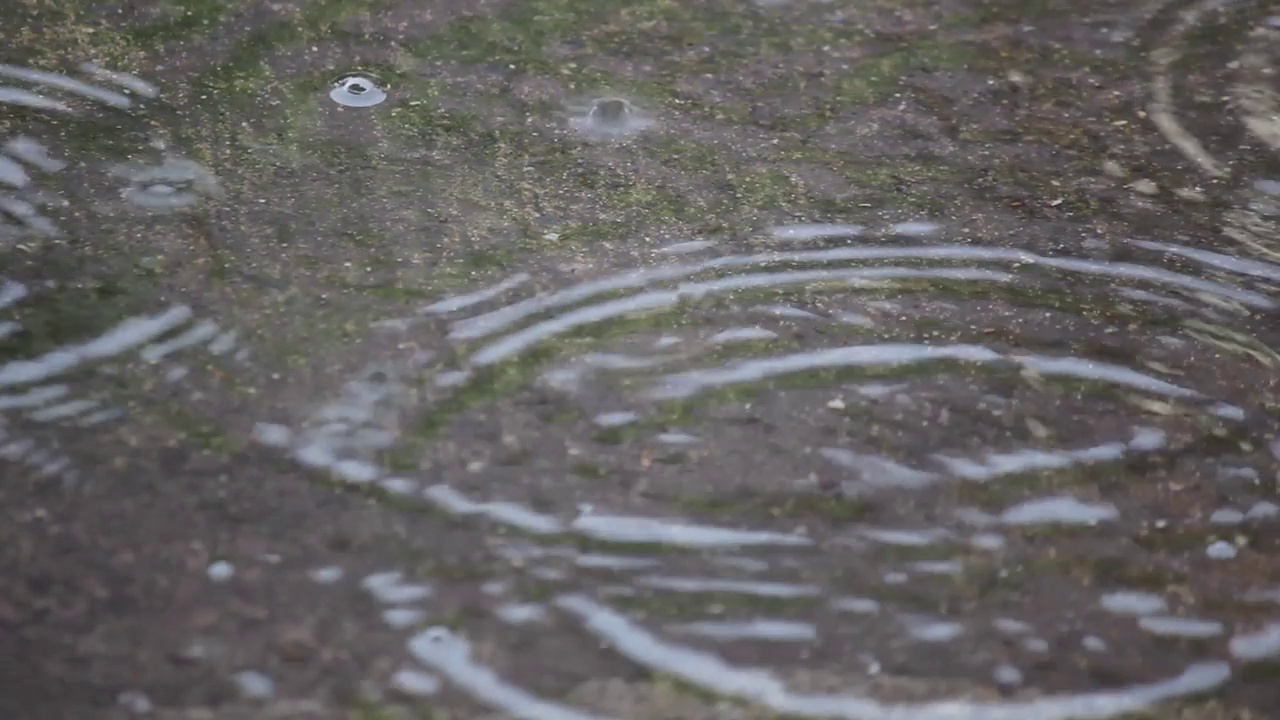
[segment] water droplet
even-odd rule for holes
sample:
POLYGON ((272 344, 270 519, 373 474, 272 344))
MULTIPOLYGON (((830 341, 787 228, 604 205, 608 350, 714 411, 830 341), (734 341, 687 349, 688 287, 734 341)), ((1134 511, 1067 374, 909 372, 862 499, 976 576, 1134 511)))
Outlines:
POLYGON ((595 140, 612 140, 624 138, 648 129, 654 125, 654 120, 648 113, 637 106, 630 100, 615 96, 605 96, 592 99, 582 105, 571 107, 570 126, 588 138, 595 140))
POLYGON ((354 73, 341 76, 333 81, 329 95, 331 99, 341 105, 349 107, 372 107, 383 102, 388 98, 384 85, 377 79, 370 75, 354 73))

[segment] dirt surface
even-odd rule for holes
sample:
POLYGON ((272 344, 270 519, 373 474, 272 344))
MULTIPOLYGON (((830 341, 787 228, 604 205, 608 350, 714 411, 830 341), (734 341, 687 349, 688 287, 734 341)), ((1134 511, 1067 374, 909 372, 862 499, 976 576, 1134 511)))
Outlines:
POLYGON ((6 40, 0 78, 0 320, 0 717, 22 720, 152 717, 191 720, 458 718, 1097 718, 1266 719, 1280 712, 1280 191, 1277 3, 842 0, 650 2, 361 0, 62 2, 22 0, 0 9, 6 40), (363 108, 334 101, 338 81, 354 76, 387 98, 363 108), (131 87, 81 67, 86 61, 134 77, 131 87), (15 149, 18 138, 41 146, 60 167, 15 149))

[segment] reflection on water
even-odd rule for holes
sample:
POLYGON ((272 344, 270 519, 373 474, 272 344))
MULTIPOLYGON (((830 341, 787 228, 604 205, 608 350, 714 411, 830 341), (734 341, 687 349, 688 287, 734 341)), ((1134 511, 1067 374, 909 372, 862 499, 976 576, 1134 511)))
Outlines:
MULTIPOLYGON (((779 715, 819 718, 1111 718, 1227 686, 1247 666, 1280 656, 1280 627, 1273 621, 1277 589, 1213 586, 1233 565, 1257 568, 1280 517, 1272 481, 1280 462, 1272 378, 1280 361, 1273 346, 1280 293, 1279 212, 1274 181, 1250 176, 1223 206, 1220 244, 1173 236, 1107 236, 1077 221, 999 233, 935 213, 885 215, 872 206, 762 225, 756 232, 695 233, 569 272, 516 263, 416 303, 416 311, 371 301, 377 317, 344 331, 334 360, 377 356, 328 394, 281 371, 270 392, 239 399, 245 417, 214 419, 229 435, 252 423, 252 440, 327 478, 369 493, 381 513, 446 519, 491 554, 480 581, 433 576, 391 557, 372 574, 324 564, 300 573, 299 582, 359 588, 402 642, 405 660, 391 684, 416 698, 450 687, 511 717, 546 720, 624 716, 620 712, 544 692, 517 669, 542 659, 512 651, 495 629, 469 616, 444 628, 434 607, 465 584, 476 610, 520 637, 553 637, 566 651, 671 677, 703 693, 752 703, 779 715), (867 682, 881 675, 921 682, 907 700, 867 682), (821 683, 796 668, 830 672, 821 683)), ((50 301, 71 288, 0 276, 0 458, 72 486, 95 475, 66 445, 131 423, 138 398, 182 407, 212 386, 209 376, 255 372, 248 348, 271 337, 247 340, 231 319, 205 316, 198 291, 152 292, 143 309, 96 314, 82 327, 49 329, 50 301)), ((29 252, 85 223, 123 217, 131 228, 197 214, 226 196, 222 169, 185 155, 158 126, 139 121, 158 88, 134 76, 86 63, 73 75, 1 65, 0 103, 26 114, 0 154, 0 251, 29 252), (116 112, 128 136, 81 152, 59 125, 116 112)), ((1150 116, 1159 132, 1209 178, 1229 178, 1236 170, 1180 119, 1174 79, 1185 52, 1153 50, 1150 116)), ((661 135, 669 119, 612 94, 569 105, 568 128, 596 141, 661 135)), ((1257 67, 1271 63, 1259 29, 1240 60, 1235 102, 1251 135, 1270 146, 1275 133, 1257 67)), ((349 123, 376 122, 387 92, 373 76, 345 75, 327 89, 349 123)), ((275 695, 274 678, 247 668, 231 677, 244 698, 275 695)), ((1220 3, 1195 3, 1161 42, 1174 43, 1220 3)), ((241 575, 228 559, 204 566, 209 581, 229 585, 241 575)), ((623 152, 609 143, 570 152, 623 152)))

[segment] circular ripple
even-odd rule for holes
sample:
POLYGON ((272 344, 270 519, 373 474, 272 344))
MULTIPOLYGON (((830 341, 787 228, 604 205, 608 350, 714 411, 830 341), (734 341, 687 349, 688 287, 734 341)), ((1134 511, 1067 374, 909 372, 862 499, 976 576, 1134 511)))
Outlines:
POLYGON ((1211 178, 1225 178, 1241 171, 1253 172, 1274 159, 1274 152, 1280 148, 1280 126, 1277 119, 1280 102, 1275 85, 1275 9, 1272 4, 1229 0, 1200 0, 1196 2, 1172 2, 1163 4, 1152 25, 1157 28, 1151 52, 1150 116, 1165 138, 1202 172, 1211 178), (1258 157, 1261 152, 1269 156, 1265 160, 1258 157))
MULTIPOLYGON (((397 499, 525 534, 536 541, 499 544, 529 586, 557 596, 551 608, 631 661, 702 687, 800 716, 880 717, 908 709, 859 696, 814 695, 782 684, 799 663, 849 676, 870 671, 942 681, 960 676, 1052 695, 1035 708, 1045 717, 1115 716, 1154 701, 1215 686, 1231 675, 1221 647, 1239 627, 1203 609, 1232 607, 1236 593, 1214 563, 1262 562, 1270 526, 1260 517, 1226 537, 1205 521, 1224 501, 1242 515, 1266 500, 1250 479, 1275 475, 1278 460, 1265 449, 1276 428, 1264 409, 1276 399, 1269 383, 1245 392, 1236 379, 1271 372, 1259 334, 1277 315, 1276 266, 1172 244, 1137 239, 1076 256, 958 240, 941 224, 912 223, 888 228, 806 225, 777 228, 748 246, 684 243, 661 263, 530 295, 526 274, 422 308, 425 320, 386 325, 413 355, 369 370, 297 428, 260 424, 258 438, 352 485, 378 486, 397 499), (1109 610, 1102 594, 1187 586, 1186 597, 1141 620, 1109 610), (1099 666, 1122 682, 1104 702, 1094 691, 1099 666), (1232 561, 1209 549, 1216 541, 1237 547, 1232 561)), ((424 664, 479 696, 466 640, 444 645, 422 641, 409 646, 424 664)), ((1015 717, 1027 705, 974 704, 973 717, 1015 717)), ((522 607, 499 614, 529 619, 544 611, 522 607)))

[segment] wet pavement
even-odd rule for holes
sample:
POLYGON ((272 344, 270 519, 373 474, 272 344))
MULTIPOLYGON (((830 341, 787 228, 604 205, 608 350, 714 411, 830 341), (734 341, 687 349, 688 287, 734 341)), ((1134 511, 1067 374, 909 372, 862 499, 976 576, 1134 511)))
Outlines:
POLYGON ((1280 710, 1280 88, 1280 4, 1261 2, 853 2, 429 2, 422 0, 22 2, 0 9, 0 363, 0 715, 9 719, 168 718, 859 719, 1273 718, 1280 710))

